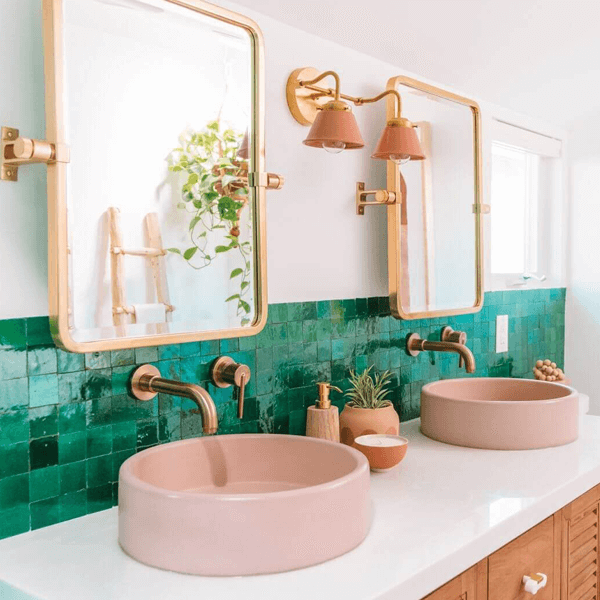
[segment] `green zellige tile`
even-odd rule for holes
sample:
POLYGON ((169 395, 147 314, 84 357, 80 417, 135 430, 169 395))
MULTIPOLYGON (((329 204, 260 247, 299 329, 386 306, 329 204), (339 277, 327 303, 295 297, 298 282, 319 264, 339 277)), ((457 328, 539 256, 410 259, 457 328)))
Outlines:
POLYGON ((111 482, 112 470, 112 459, 110 455, 93 458, 86 461, 87 475, 87 487, 90 488, 101 486, 111 482))
POLYGON ((16 444, 4 446, 0 446, 0 479, 16 475, 25 473, 29 471, 29 442, 21 442, 16 444))
POLYGON ((57 367, 58 373, 65 373, 69 372, 82 371, 85 366, 85 356, 82 354, 77 354, 57 349, 57 367))
POLYGON ((59 457, 59 465, 85 460, 87 452, 87 436, 85 431, 80 431, 67 434, 60 434, 58 439, 59 457))
POLYGON ((32 470, 48 467, 58 464, 58 456, 59 452, 58 447, 58 436, 49 436, 43 438, 35 439, 30 441, 30 464, 32 470))
POLYGON ((62 495, 86 489, 86 461, 79 461, 59 466, 60 490, 60 494, 62 495))
POLYGON ((87 429, 87 458, 91 458, 112 453, 112 425, 104 425, 106 426, 94 427, 87 429))
POLYGON ((0 539, 24 533, 30 529, 30 512, 28 504, 19 504, 13 508, 5 510, 0 510, 0 539))
POLYGON ((50 346, 54 345, 50 330, 49 321, 48 317, 35 317, 31 318, 28 318, 26 326, 27 330, 27 346, 41 346, 43 345, 50 346))
POLYGON ((56 404, 29 409, 29 433, 30 439, 34 439, 56 435, 58 432, 58 412, 56 404))
POLYGON ((23 349, 18 349, 7 347, 0 347, 0 380, 7 380, 26 377, 27 375, 27 352, 23 349))
POLYGON ((49 467, 35 470, 31 472, 29 481, 30 495, 30 502, 33 502, 57 496, 59 495, 59 471, 58 466, 49 467))
POLYGON ((10 411, 14 411, 26 408, 29 403, 29 380, 25 378, 13 379, 0 381, 0 413, 10 411))
POLYGON ((0 480, 0 511, 12 509, 20 505, 29 503, 29 473, 25 473, 0 480))
POLYGON ((48 374, 46 375, 33 376, 29 378, 29 405, 33 408, 47 405, 58 404, 58 378, 56 374, 48 374))
POLYGON ((31 516, 31 529, 34 530, 54 524, 58 523, 60 518, 59 513, 59 498, 56 497, 51 498, 32 503, 30 506, 31 516))
POLYGON ((54 373, 57 373, 58 366, 56 349, 53 347, 40 346, 42 347, 32 347, 27 350, 28 372, 29 376, 42 375, 54 373))
POLYGON ((87 490, 83 489, 82 490, 66 494, 60 496, 59 501, 59 510, 60 522, 65 521, 83 516, 87 514, 87 490))
POLYGON ((77 403, 71 403, 58 406, 58 429, 61 434, 74 433, 72 432, 84 431, 86 428, 86 403, 81 402, 77 403))
POLYGON ((26 334, 26 319, 9 319, 0 321, 0 346, 7 348, 18 348, 25 349, 27 341, 26 334))

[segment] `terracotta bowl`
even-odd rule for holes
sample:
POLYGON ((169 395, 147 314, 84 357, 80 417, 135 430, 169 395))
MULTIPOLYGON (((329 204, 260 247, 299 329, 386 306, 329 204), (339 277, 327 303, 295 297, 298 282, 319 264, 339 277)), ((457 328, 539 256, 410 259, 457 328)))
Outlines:
POLYGON ((355 447, 367 457, 372 471, 379 472, 389 471, 398 465, 403 459, 407 451, 408 439, 397 435, 381 434, 375 434, 373 435, 365 435, 357 437, 354 442, 355 447))

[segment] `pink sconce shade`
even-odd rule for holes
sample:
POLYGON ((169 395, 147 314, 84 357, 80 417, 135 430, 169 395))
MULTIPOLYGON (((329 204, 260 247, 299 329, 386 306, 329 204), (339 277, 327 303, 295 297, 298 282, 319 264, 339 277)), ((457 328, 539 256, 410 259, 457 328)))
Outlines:
POLYGON ((422 160, 425 158, 416 132, 412 125, 406 119, 391 119, 386 125, 374 151, 371 157, 376 159, 391 160, 399 164, 407 162, 410 160, 422 160))
POLYGON ((338 101, 333 101, 326 104, 319 110, 306 139, 302 142, 308 146, 322 148, 334 153, 340 152, 345 149, 356 149, 364 147, 364 143, 354 116, 346 103, 338 101))
POLYGON ((249 139, 248 130, 246 130, 240 146, 237 153, 237 156, 239 159, 246 160, 249 158, 249 139))

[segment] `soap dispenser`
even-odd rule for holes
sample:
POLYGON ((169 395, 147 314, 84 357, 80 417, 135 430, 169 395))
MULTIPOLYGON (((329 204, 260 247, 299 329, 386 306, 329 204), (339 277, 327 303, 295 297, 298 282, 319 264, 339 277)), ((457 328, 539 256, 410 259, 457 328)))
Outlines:
POLYGON ((324 382, 317 383, 318 391, 318 397, 315 406, 310 406, 307 412, 306 435, 312 437, 338 442, 340 441, 339 420, 339 411, 337 407, 332 405, 329 396, 330 390, 343 391, 336 387, 324 382))

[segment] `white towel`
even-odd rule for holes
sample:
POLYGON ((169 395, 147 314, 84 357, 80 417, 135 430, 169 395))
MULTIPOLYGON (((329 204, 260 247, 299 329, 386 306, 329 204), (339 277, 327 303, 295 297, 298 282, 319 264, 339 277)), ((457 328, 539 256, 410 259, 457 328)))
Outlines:
POLYGON ((155 303, 153 304, 133 304, 133 307, 135 323, 141 324, 166 323, 166 306, 161 303, 155 303))

